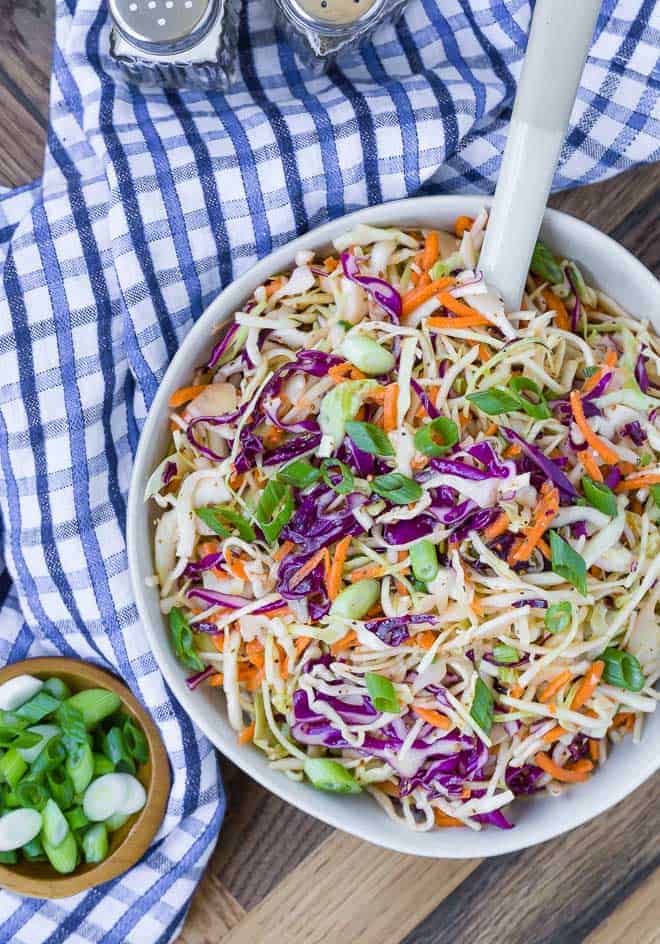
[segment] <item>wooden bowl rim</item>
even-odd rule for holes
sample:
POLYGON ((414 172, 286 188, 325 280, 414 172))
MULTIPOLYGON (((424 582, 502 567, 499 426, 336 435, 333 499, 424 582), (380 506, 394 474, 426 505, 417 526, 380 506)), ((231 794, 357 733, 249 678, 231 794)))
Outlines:
POLYGON ((19 674, 30 674, 35 676, 67 674, 79 677, 81 681, 114 691, 121 699, 123 707, 138 720, 147 739, 150 752, 151 776, 147 791, 147 801, 125 838, 109 857, 84 873, 40 878, 33 878, 17 873, 9 866, 0 865, 0 886, 24 896, 49 899, 67 897, 89 890, 126 872, 144 855, 160 827, 165 813, 171 786, 170 764, 161 736, 151 717, 129 689, 107 670, 81 660, 55 656, 30 658, 0 668, 0 685, 19 674))

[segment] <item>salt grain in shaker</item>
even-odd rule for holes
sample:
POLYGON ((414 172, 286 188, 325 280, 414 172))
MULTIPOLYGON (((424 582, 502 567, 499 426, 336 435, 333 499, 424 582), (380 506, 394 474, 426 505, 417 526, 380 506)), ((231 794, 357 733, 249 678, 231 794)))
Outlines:
POLYGON ((316 72, 322 72, 339 53, 356 47, 370 38, 373 32, 384 23, 393 23, 401 13, 407 0, 274 0, 278 13, 279 23, 305 63, 316 72))
POLYGON ((233 58, 237 46, 238 24, 238 0, 109 0, 109 8, 113 23, 110 44, 110 53, 128 80, 139 84, 210 89, 225 89, 231 81, 233 58))

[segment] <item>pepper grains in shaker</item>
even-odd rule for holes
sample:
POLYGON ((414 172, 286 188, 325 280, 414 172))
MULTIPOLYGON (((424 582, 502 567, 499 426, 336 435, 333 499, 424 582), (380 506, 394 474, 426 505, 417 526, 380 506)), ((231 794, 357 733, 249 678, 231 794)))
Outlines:
POLYGON ((316 72, 324 71, 339 53, 355 48, 369 39, 374 31, 384 23, 393 23, 403 10, 407 0, 274 0, 280 25, 305 63, 316 72))
POLYGON ((200 88, 204 89, 227 88, 231 81, 234 53, 237 46, 238 24, 238 0, 109 0, 109 8, 113 24, 110 43, 110 53, 128 80, 145 85, 200 88))

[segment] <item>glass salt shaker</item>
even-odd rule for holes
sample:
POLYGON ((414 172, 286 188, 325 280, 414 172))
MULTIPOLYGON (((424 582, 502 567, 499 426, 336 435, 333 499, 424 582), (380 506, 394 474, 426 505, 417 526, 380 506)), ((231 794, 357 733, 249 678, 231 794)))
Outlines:
POLYGON ((138 84, 172 87, 193 87, 207 90, 227 88, 231 81, 234 55, 237 46, 238 28, 238 0, 108 0, 112 23, 110 53, 127 79, 138 84))
POLYGON ((403 10, 407 0, 274 0, 280 25, 306 65, 316 72, 323 72, 339 53, 355 48, 369 39, 375 30, 384 23, 394 23, 403 10))

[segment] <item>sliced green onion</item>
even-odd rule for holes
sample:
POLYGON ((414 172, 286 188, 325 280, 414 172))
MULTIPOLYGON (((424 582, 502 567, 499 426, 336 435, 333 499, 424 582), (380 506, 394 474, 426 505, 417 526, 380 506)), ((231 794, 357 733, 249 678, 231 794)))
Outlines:
POLYGON ((60 701, 63 701, 71 696, 71 691, 64 681, 56 677, 52 677, 44 681, 44 689, 52 696, 60 701))
POLYGON ((8 851, 0 851, 0 864, 11 865, 16 864, 18 861, 17 851, 13 850, 8 851))
POLYGON ((436 549, 432 542, 427 539, 421 539, 412 545, 409 551, 412 570, 416 579, 425 583, 432 581, 437 575, 439 570, 439 566, 436 549))
POLYGON ((549 531, 552 556, 552 570, 574 586, 583 595, 587 595, 586 565, 583 558, 565 541, 554 531, 549 531))
POLYGON ((470 715, 479 727, 483 730, 485 734, 489 734, 493 724, 494 706, 494 701, 492 693, 488 686, 478 677, 476 683, 472 705, 470 711, 470 715))
POLYGON ((652 498, 656 505, 656 506, 660 507, 660 484, 655 484, 648 487, 652 498))
POLYGON ((110 832, 120 829, 128 820, 130 817, 124 814, 116 813, 104 820, 104 822, 107 828, 110 832))
POLYGON ((70 743, 86 743, 87 737, 85 721, 82 712, 73 704, 69 701, 65 701, 59 707, 56 712, 56 719, 59 724, 64 735, 66 735, 70 743))
POLYGON ((563 272, 552 251, 541 241, 537 241, 533 253, 530 265, 531 271, 542 279, 552 284, 558 284, 563 282, 563 272))
POLYGON ((114 725, 107 733, 104 738, 103 749, 105 754, 114 765, 117 773, 127 773, 134 774, 136 769, 135 764, 126 746, 122 730, 118 727, 114 725))
POLYGON ((122 702, 116 693, 101 688, 93 688, 79 692, 67 699, 66 704, 71 705, 76 708, 82 713, 85 726, 88 730, 95 727, 107 717, 119 709, 122 702))
POLYGON ((295 507, 291 485, 284 484, 272 479, 266 486, 263 491, 256 509, 255 517, 268 543, 273 544, 277 539, 281 531, 293 515, 295 507))
POLYGON ((89 825, 89 821, 85 815, 82 806, 75 806, 64 814, 71 830, 75 832, 76 831, 85 828, 89 825))
POLYGON ((453 420, 445 417, 438 417, 418 429, 414 437, 414 445, 417 450, 428 456, 441 456, 447 453, 459 440, 459 433, 457 425, 453 420))
POLYGON ((44 836, 43 843, 43 848, 53 868, 58 872, 62 874, 69 874, 75 870, 78 860, 78 847, 72 832, 68 831, 61 843, 57 845, 49 843, 44 836))
POLYGON ((375 477, 370 484, 373 491, 395 504, 404 505, 419 500, 423 493, 421 486, 412 479, 398 472, 392 472, 375 477))
POLYGON ((564 601, 551 605, 546 611, 544 619, 545 626, 548 631, 553 634, 557 634, 565 631, 569 628, 572 618, 572 604, 568 601, 564 601))
POLYGON ((18 708, 27 702, 42 689, 43 685, 42 681, 31 676, 24 674, 15 677, 0 685, 0 710, 8 712, 13 712, 18 708))
POLYGON ((493 647, 492 655, 495 660, 500 663, 510 664, 518 661, 520 656, 518 652, 515 648, 505 644, 498 644, 493 647))
POLYGON ((583 373, 586 380, 590 378, 599 372, 601 368, 597 365, 591 365, 593 366, 588 366, 583 369, 583 373))
POLYGON ((30 809, 18 809, 6 814, 0 818, 0 852, 10 852, 20 848, 34 839, 40 832, 42 825, 42 815, 37 811, 30 809))
POLYGON ((11 746, 21 732, 20 728, 3 725, 0 728, 0 748, 11 746))
POLYGON ((130 755, 140 764, 146 763, 149 757, 149 751, 147 739, 143 733, 133 721, 130 719, 125 722, 122 730, 126 747, 130 755))
POLYGON ((43 819, 42 838, 44 845, 47 843, 54 847, 60 846, 69 831, 69 826, 65 817, 57 803, 51 798, 49 798, 41 814, 43 819))
POLYGON ((53 737, 46 745, 31 765, 30 770, 30 779, 40 779, 49 771, 61 765, 66 760, 66 751, 60 737, 53 737))
POLYGON ((50 793, 53 799, 62 810, 70 808, 74 801, 74 789, 72 781, 64 769, 57 767, 47 773, 46 779, 50 793))
POLYGON ((349 494, 354 488, 355 479, 349 467, 338 459, 334 458, 328 458, 323 460, 321 470, 321 474, 323 482, 339 494, 349 494), (333 473, 340 476, 339 481, 334 481, 333 477, 333 473))
POLYGON ((384 456, 390 456, 395 454, 391 441, 384 431, 372 423, 350 420, 345 423, 346 432, 357 448, 371 455, 384 456))
POLYGON ((298 459, 293 461, 283 468, 277 473, 277 477, 280 481, 298 488, 304 489, 315 483, 320 478, 321 472, 307 461, 298 459))
POLYGON ((124 794, 121 806, 115 811, 119 814, 128 816, 132 815, 142 809, 146 802, 146 791, 143 785, 136 777, 129 774, 120 774, 123 778, 123 786, 124 794))
POLYGON ((533 381, 523 376, 514 376, 509 381, 508 386, 518 398, 520 407, 529 415, 537 419, 546 419, 551 417, 551 412, 541 388, 533 381), (532 393, 536 398, 535 402, 528 397, 523 395, 523 390, 532 393))
POLYGON ((492 387, 483 391, 468 395, 467 399, 485 413, 489 415, 497 415, 514 411, 520 409, 520 399, 507 390, 496 387, 492 387))
POLYGON ((193 645, 193 633, 189 623, 182 610, 174 606, 169 612, 169 624, 171 636, 176 656, 185 666, 197 672, 203 671, 204 665, 193 645))
POLYGON ((369 579, 363 579, 347 587, 338 594, 331 607, 330 615, 350 620, 359 620, 375 605, 380 596, 380 584, 377 580, 369 579))
POLYGON ((29 730, 18 733, 11 745, 13 748, 24 750, 33 748, 41 743, 43 739, 38 734, 32 733, 29 730))
POLYGON ((354 332, 346 336, 339 348, 339 353, 365 374, 369 376, 377 376, 388 373, 395 367, 396 361, 392 353, 370 338, 354 332))
POLYGON ((72 746, 68 753, 66 764, 66 771, 73 785, 74 791, 76 795, 81 795, 85 790, 93 778, 94 774, 94 760, 92 750, 89 744, 85 741, 84 743, 77 743, 72 746))
POLYGON ((37 723, 57 709, 60 703, 58 700, 45 691, 40 691, 32 698, 17 709, 16 713, 19 717, 27 719, 31 723, 37 723))
POLYGON ((605 668, 603 674, 603 680, 614 686, 633 692, 638 692, 643 689, 645 682, 645 677, 639 660, 632 654, 614 647, 608 647, 600 657, 605 663, 605 668))
POLYGON ((114 764, 105 755, 98 753, 93 753, 93 774, 94 778, 115 772, 114 764))
POLYGON ((15 792, 18 801, 22 807, 34 809, 40 811, 44 808, 49 798, 48 792, 41 783, 31 780, 23 779, 16 785, 15 792))
POLYGON ((46 857, 44 849, 40 839, 37 835, 34 839, 24 845, 21 850, 25 858, 30 861, 37 861, 44 860, 46 857))
POLYGON ((26 771, 28 766, 17 749, 11 747, 0 759, 0 779, 4 780, 13 790, 26 771))
POLYGON ((223 505, 196 508, 196 515, 215 533, 224 538, 229 537, 233 530, 237 532, 242 539, 248 542, 254 541, 256 536, 253 527, 247 519, 229 506, 223 505))
POLYGON ((92 781, 85 792, 83 799, 83 810, 86 817, 92 822, 104 821, 122 809, 127 793, 127 783, 125 774, 117 773, 112 773, 100 777, 92 781))
POLYGON ((355 794, 361 792, 361 787, 348 770, 336 761, 325 758, 308 758, 304 763, 304 772, 311 783, 315 788, 326 791, 344 794, 355 794))
POLYGON ((99 863, 107 857, 109 847, 107 827, 102 823, 98 823, 89 827, 85 832, 82 838, 82 850, 85 860, 89 864, 99 863))
POLYGON ((392 683, 387 677, 373 673, 365 673, 365 681, 370 698, 375 709, 380 712, 397 714, 401 712, 401 707, 396 695, 394 687, 392 683))
POLYGON ((611 517, 615 517, 618 512, 617 501, 614 493, 605 483, 595 482, 584 475, 581 480, 585 498, 590 505, 605 514, 611 517))

